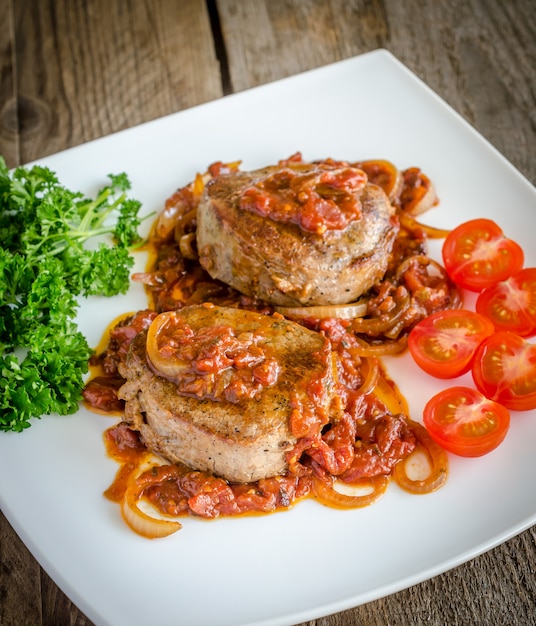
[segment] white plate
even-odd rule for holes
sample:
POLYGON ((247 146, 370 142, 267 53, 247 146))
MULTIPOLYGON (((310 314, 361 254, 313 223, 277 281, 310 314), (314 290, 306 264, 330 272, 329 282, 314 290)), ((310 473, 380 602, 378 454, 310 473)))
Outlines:
MULTIPOLYGON (((105 456, 101 433, 113 421, 81 410, 74 417, 44 417, 22 434, 0 434, 0 505, 16 531, 59 586, 98 625, 126 626, 292 624, 340 611, 392 593, 439 574, 503 542, 536 522, 536 411, 514 414, 510 433, 501 448, 477 461, 452 458, 449 482, 438 493, 420 497, 406 494, 392 484, 383 500, 364 510, 337 511, 308 500, 287 512, 267 516, 209 521, 185 519, 183 530, 167 539, 148 541, 131 532, 122 521, 118 507, 102 497, 118 466, 105 456)), ((527 266, 535 266, 534 230, 536 190, 493 148, 387 51, 377 51, 175 114, 44 159, 66 185, 91 194, 105 182, 107 173, 127 172, 133 182, 133 196, 141 199, 147 212, 160 209, 166 197, 212 162, 242 159, 244 169, 269 164, 300 150, 306 159, 329 157, 344 159, 387 158, 401 167, 420 165, 436 184, 442 203, 424 217, 428 223, 449 228, 467 219, 484 215, 494 218, 525 248, 527 266)), ((79 324, 94 346, 108 322, 119 313, 146 305, 142 289, 134 287, 128 295, 110 300, 93 298, 83 304, 79 324)), ((408 399, 414 418, 419 419, 426 399, 443 386, 420 372, 408 357, 389 360, 388 367, 408 399)))

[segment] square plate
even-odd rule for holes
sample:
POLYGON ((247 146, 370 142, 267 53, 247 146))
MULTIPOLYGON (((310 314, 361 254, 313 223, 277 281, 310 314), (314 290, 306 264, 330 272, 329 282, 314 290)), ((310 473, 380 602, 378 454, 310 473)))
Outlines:
MULTIPOLYGON (((496 451, 480 459, 451 458, 450 476, 445 488, 422 498, 404 493, 393 482, 380 502, 362 510, 338 511, 308 499, 289 511, 266 516, 208 521, 185 518, 182 531, 168 538, 149 542, 130 531, 121 519, 119 508, 102 497, 118 466, 106 457, 101 434, 113 420, 81 410, 74 417, 44 417, 22 434, 0 433, 0 502, 5 515, 38 560, 67 595, 98 625, 133 626, 186 624, 255 625, 295 624, 352 607, 411 586, 466 561, 536 523, 536 411, 514 414, 508 438, 496 451)), ((42 159, 68 187, 92 194, 107 181, 107 173, 127 172, 133 184, 132 196, 141 200, 147 213, 160 210, 166 198, 214 161, 242 160, 242 170, 271 164, 300 150, 306 160, 328 157, 351 160, 386 158, 402 168, 419 165, 435 183, 441 202, 422 220, 446 229, 470 218, 486 216, 496 220, 526 251, 526 266, 536 266, 534 240, 536 190, 489 144, 390 53, 379 50, 193 108, 42 159)), ((82 302, 79 324, 93 346, 115 315, 147 305, 142 287, 134 284, 126 296, 111 299, 91 298, 82 302)), ((426 400, 445 385, 422 374, 407 355, 386 360, 387 367, 409 402, 412 416, 419 420, 426 400)), ((439 243, 431 252, 439 260, 439 243)), ((138 256, 138 270, 146 260, 138 256)))

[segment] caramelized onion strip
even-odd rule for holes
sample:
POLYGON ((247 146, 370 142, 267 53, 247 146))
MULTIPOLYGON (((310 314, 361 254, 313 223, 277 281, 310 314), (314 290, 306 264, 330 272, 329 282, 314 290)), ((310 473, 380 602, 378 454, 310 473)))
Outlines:
POLYGON ((406 400, 399 390, 395 383, 389 380, 383 374, 379 376, 373 391, 374 395, 378 398, 389 412, 393 415, 403 414, 408 416, 409 410, 406 400))
POLYGON ((286 317, 303 319, 307 318, 320 319, 332 318, 345 319, 352 319, 366 315, 368 302, 365 298, 355 302, 346 304, 291 307, 276 306, 274 310, 286 317))
POLYGON ((449 277, 444 267, 439 263, 426 255, 414 255, 406 258, 399 264, 396 270, 396 281, 401 281, 405 272, 411 269, 412 264, 416 261, 422 266, 426 268, 430 277, 431 275, 430 271, 428 267, 447 285, 449 291, 450 303, 449 308, 461 308, 463 304, 463 296, 460 290, 449 277))
POLYGON ((169 379, 173 379, 184 370, 184 362, 177 357, 170 355, 162 356, 160 353, 159 344, 160 334, 165 332, 168 325, 173 323, 177 313, 173 311, 168 311, 159 314, 152 322, 147 332, 146 347, 146 351, 149 363, 159 373, 169 379))
POLYGON ((444 485, 447 479, 448 473, 448 456, 444 449, 432 439, 424 427, 418 423, 408 419, 408 421, 417 441, 417 445, 415 449, 409 456, 402 460, 395 466, 393 474, 395 480, 401 488, 413 494, 426 494, 435 491, 444 485), (429 474, 425 478, 416 480, 408 477, 407 466, 412 460, 413 456, 420 453, 426 455, 430 468, 429 474))
POLYGON ((364 479, 347 485, 350 489, 365 491, 365 493, 356 495, 350 495, 346 493, 342 493, 335 488, 338 481, 331 483, 327 483, 320 479, 314 478, 312 485, 312 492, 315 498, 323 504, 331 507, 347 509, 359 508, 367 506, 379 500, 384 494, 387 488, 390 479, 384 475, 380 475, 373 477, 364 479))
POLYGON ((367 334, 375 336, 381 335, 395 326, 402 316, 407 311, 411 301, 408 293, 397 304, 395 308, 390 312, 379 316, 375 318, 358 318, 354 319, 350 326, 353 331, 357 333, 367 334))
POLYGON ((396 280, 400 281, 404 273, 409 270, 415 261, 424 267, 430 266, 443 281, 450 283, 450 280, 446 271, 441 264, 426 255, 414 255, 406 258, 398 265, 396 272, 396 280))
POLYGON ((402 173, 392 162, 385 160, 366 160, 368 161, 357 162, 354 166, 366 172, 370 183, 380 186, 388 196, 391 202, 397 201, 403 188, 404 182, 402 173))
POLYGON ((438 228, 423 224, 417 220, 408 212, 404 211, 400 211, 398 215, 401 227, 412 233, 417 232, 424 232, 428 238, 435 239, 440 239, 445 238, 451 230, 438 228))
POLYGON ((193 230, 196 221, 197 215, 197 208, 194 208, 179 216, 176 221, 174 231, 174 235, 175 241, 180 242, 181 238, 188 233, 189 230, 193 230))
POLYGON ((373 357, 363 359, 366 363, 366 374, 365 379, 362 384, 357 390, 357 392, 364 395, 368 394, 374 390, 378 382, 380 375, 380 366, 377 358, 373 357))
POLYGON ((378 356, 394 355, 402 353, 407 348, 407 337, 403 336, 396 340, 392 341, 387 341, 385 340, 380 343, 370 343, 357 336, 355 338, 357 345, 351 349, 356 355, 369 357, 378 356))
POLYGON ((146 481, 138 480, 142 473, 154 466, 155 463, 148 460, 142 463, 134 474, 129 478, 124 496, 122 500, 121 507, 122 516, 129 527, 137 533, 147 538, 160 538, 168 536, 181 529, 182 527, 181 523, 175 520, 158 518, 149 515, 140 509, 138 503, 146 486, 146 481))
POLYGON ((196 249, 196 235, 194 232, 190 232, 181 236, 179 240, 179 248, 182 256, 187 259, 194 260, 198 258, 198 255, 196 249))

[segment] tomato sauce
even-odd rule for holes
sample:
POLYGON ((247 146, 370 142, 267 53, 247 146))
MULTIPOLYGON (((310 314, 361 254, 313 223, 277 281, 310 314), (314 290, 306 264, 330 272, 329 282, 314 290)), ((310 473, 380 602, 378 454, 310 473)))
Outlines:
MULTIPOLYGON (((135 481, 141 495, 164 514, 212 517, 281 510, 310 495, 327 494, 332 506, 338 506, 332 487, 336 481, 359 485, 364 480, 387 480, 422 443, 424 434, 407 416, 403 402, 396 402, 397 393, 367 348, 402 341, 412 325, 435 308, 448 308, 454 300, 444 275, 428 271, 425 235, 419 231, 400 231, 385 280, 370 290, 366 320, 306 319, 301 322, 329 338, 329 350, 336 353, 338 409, 333 419, 316 410, 324 390, 313 382, 307 392, 309 403, 301 393, 291 396, 290 428, 298 442, 287 455, 287 474, 246 484, 234 484, 210 474, 179 465, 156 465, 143 473, 139 468, 152 457, 137 434, 122 422, 105 431, 107 453, 121 465, 105 496, 120 503, 130 482, 135 481)), ((238 164, 214 163, 204 177, 198 176, 192 184, 179 190, 169 199, 151 237, 151 262, 147 272, 135 276, 146 286, 151 308, 131 314, 109 328, 105 343, 90 362, 93 374, 83 393, 86 404, 97 411, 120 415, 124 404, 117 396, 117 388, 124 382, 118 369, 137 333, 148 328, 158 313, 205 302, 248 309, 273 314, 272 306, 242 295, 209 277, 196 260, 181 254, 179 239, 196 231, 195 209, 205 183, 212 176, 237 170, 238 164)), ((367 167, 329 159, 315 164, 314 168, 303 163, 299 154, 279 163, 283 168, 242 192, 240 207, 276 221, 294 223, 306 233, 316 234, 341 229, 360 216, 359 191, 368 180, 390 192, 397 183, 387 161, 363 162, 367 167)), ((230 402, 253 396, 277 381, 278 365, 269 350, 251 333, 236 334, 230 326, 198 331, 177 326, 162 333, 158 340, 163 360, 173 354, 182 365, 180 392, 230 402), (232 371, 234 384, 209 386, 206 380, 226 376, 232 371)), ((404 207, 419 199, 430 183, 417 168, 404 172, 403 191, 393 203, 404 207)), ((440 462, 437 471, 446 473, 446 463, 440 462)), ((405 483, 415 488, 405 476, 405 483)))
POLYGON ((275 351, 266 344, 262 333, 252 332, 241 332, 237 334, 231 326, 221 325, 202 328, 195 330, 179 316, 172 313, 161 314, 154 323, 148 336, 147 349, 149 363, 156 373, 176 382, 178 393, 201 399, 207 398, 216 401, 226 400, 233 403, 257 397, 265 388, 274 386, 278 379, 281 367, 274 355, 275 351))
POLYGON ((130 429, 124 421, 106 430, 104 437, 105 445, 108 455, 121 464, 111 486, 104 492, 105 497, 114 502, 121 502, 125 494, 129 481, 135 479, 137 484, 142 487, 141 495, 162 513, 167 515, 178 516, 189 514, 207 518, 248 513, 267 513, 287 508, 310 493, 311 485, 311 477, 277 476, 252 483, 238 484, 230 483, 207 472, 197 471, 180 464, 168 465, 155 465, 135 478, 141 463, 149 458, 150 454, 140 440, 138 434, 130 429))
POLYGON ((304 231, 323 235, 327 230, 342 230, 352 221, 360 219, 361 213, 361 205, 357 194, 367 184, 367 176, 363 171, 349 166, 334 168, 318 164, 311 172, 310 169, 285 168, 267 176, 242 192, 239 202, 240 209, 251 211, 263 217, 267 217, 275 221, 297 224, 304 231))
POLYGON ((124 408, 124 402, 117 397, 117 391, 124 382, 118 370, 119 363, 125 357, 131 342, 140 331, 146 329, 157 314, 154 310, 143 310, 135 313, 125 313, 114 320, 105 331, 101 340, 89 362, 90 376, 83 390, 82 395, 86 407, 94 411, 109 414, 120 414, 124 408))
MULTIPOLYGON (((137 476, 140 466, 151 457, 137 434, 122 421, 105 432, 105 443, 108 454, 121 464, 113 483, 104 494, 113 501, 121 501, 130 481, 135 480, 141 498, 145 499, 163 514, 172 516, 193 515, 207 518, 248 513, 268 513, 288 508, 298 501, 314 493, 314 484, 319 481, 329 488, 334 478, 349 484, 358 484, 364 480, 390 476, 398 462, 406 458, 414 450, 416 443, 414 434, 403 414, 392 414, 374 393, 363 394, 359 390, 363 381, 356 366, 356 359, 343 350, 339 356, 341 371, 338 401, 344 404, 344 410, 334 412, 338 417, 332 420, 315 409, 315 402, 326 390, 314 388, 308 390, 311 400, 309 406, 298 393, 292 400, 294 408, 290 421, 293 434, 299 438, 296 446, 287 455, 289 470, 283 475, 243 484, 232 483, 207 472, 193 470, 185 465, 155 465, 137 476)), ((331 348, 336 350, 348 341, 345 329, 331 330, 334 338, 331 348)))

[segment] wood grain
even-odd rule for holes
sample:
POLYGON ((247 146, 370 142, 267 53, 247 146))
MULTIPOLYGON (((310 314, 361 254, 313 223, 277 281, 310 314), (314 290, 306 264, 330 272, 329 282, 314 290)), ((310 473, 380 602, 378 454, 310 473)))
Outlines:
MULTIPOLYGON (((0 153, 13 166, 200 103, 381 47, 389 49, 502 152, 531 182, 536 183, 536 25, 534 0, 492 2, 485 0, 212 0, 94 0, 87 2, 80 0, 0 0, 0 153)), ((496 548, 440 576, 361 607, 309 622, 308 626, 373 626, 505 624, 524 626, 536 623, 536 528, 531 528, 496 548)), ((4 517, 0 515, 0 626, 92 626, 90 622, 41 569, 4 517)))
MULTIPOLYGON (((175 2, 171 0, 107 2, 102 1, 10 2, 2 0, 3 11, 13 13, 15 62, 12 66, 16 74, 18 150, 13 153, 20 162, 25 162, 218 97, 222 95, 219 67, 213 43, 209 17, 204 2, 175 2)), ((8 115, 13 115, 14 103, 9 102, 5 105, 8 115)), ((4 132, 0 136, 4 153, 4 132)), ((1 128, 10 130, 6 123, 1 128)), ((6 65, 6 83, 9 78, 6 65)))
POLYGON ((529 143, 536 133, 535 81, 536 65, 536 21, 533 17, 534 3, 530 0, 501 3, 478 0, 453 0, 449 2, 402 2, 398 0, 341 2, 337 0, 303 0, 299 2, 252 0, 248 2, 237 0, 217 0, 230 66, 230 79, 235 92, 381 47, 387 48, 414 72, 503 153, 532 181, 536 180, 536 161, 529 143))
POLYGON ((1 26, 0 35, 0 151, 9 166, 20 163, 20 155, 18 149, 18 131, 16 79, 14 20, 12 3, 5 0, 0 0, 0 22, 1 26))

